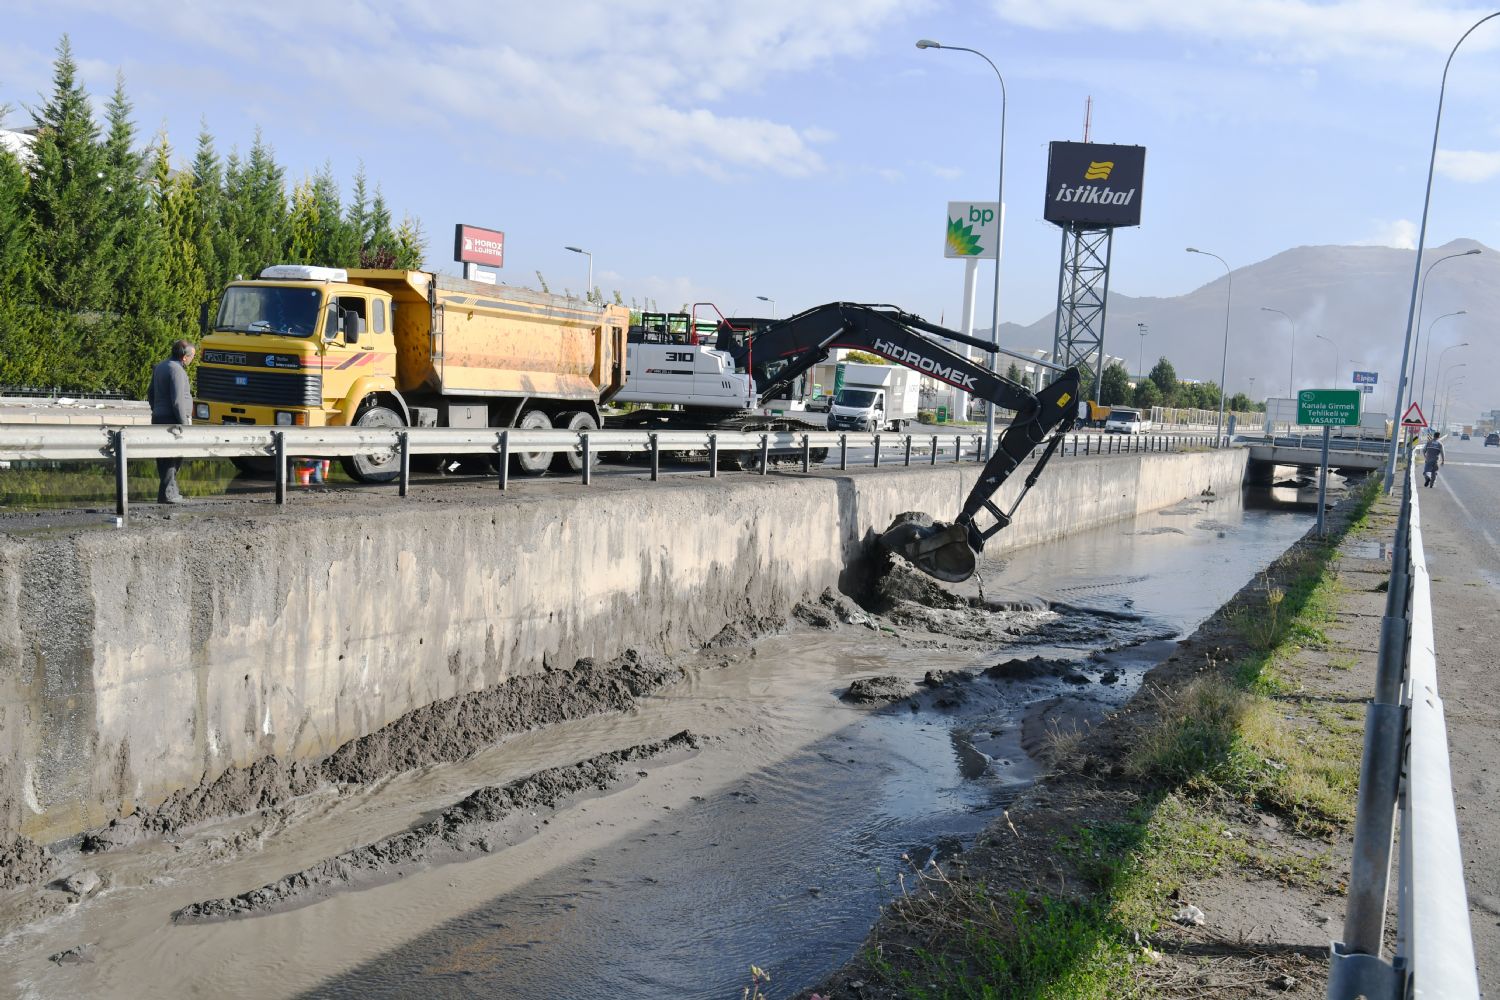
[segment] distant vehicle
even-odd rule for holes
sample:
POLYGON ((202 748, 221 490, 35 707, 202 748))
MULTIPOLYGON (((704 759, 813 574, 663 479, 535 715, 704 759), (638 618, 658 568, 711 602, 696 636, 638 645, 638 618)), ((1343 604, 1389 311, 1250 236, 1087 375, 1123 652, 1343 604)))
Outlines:
POLYGON ((1467 431, 1460 434, 1460 439, 1466 441, 1471 439, 1471 435, 1467 431))
POLYGON ((878 431, 889 430, 899 433, 906 423, 917 418, 919 401, 919 372, 895 365, 842 362, 844 382, 833 398, 828 423, 829 430, 878 431))
POLYGON ((1132 434, 1149 432, 1151 428, 1151 421, 1136 410, 1113 406, 1104 424, 1105 433, 1113 433, 1132 434))
POLYGON ((1487 435, 1484 443, 1486 447, 1491 446, 1500 446, 1500 433, 1491 432, 1487 435))
POLYGON ((833 396, 829 395, 819 395, 811 397, 807 402, 806 409, 810 412, 827 412, 830 408, 832 404, 833 396))

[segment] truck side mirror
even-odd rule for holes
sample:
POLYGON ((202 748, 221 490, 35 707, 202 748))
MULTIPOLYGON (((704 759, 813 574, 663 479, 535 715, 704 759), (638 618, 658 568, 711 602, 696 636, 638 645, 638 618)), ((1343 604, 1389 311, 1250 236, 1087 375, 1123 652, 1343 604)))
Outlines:
POLYGON ((361 329, 361 320, 357 313, 351 310, 342 312, 342 327, 346 343, 352 345, 358 342, 361 329))

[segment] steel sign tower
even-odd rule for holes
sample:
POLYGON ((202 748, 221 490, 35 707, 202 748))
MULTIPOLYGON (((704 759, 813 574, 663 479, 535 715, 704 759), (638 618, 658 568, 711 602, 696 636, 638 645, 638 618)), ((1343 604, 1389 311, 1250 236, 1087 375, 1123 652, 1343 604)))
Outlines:
POLYGON ((1052 142, 1050 146, 1044 218, 1062 228, 1062 235, 1053 352, 1054 362, 1063 367, 1076 366, 1092 377, 1094 399, 1101 392, 1109 268, 1114 228, 1139 225, 1145 154, 1145 147, 1076 142, 1052 142))

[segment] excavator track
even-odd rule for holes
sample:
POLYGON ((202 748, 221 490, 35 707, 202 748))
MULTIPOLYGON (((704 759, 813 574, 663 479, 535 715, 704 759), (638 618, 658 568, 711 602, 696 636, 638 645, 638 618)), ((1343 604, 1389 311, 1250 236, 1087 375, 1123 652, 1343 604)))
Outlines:
MULTIPOLYGON (((649 430, 692 430, 733 433, 787 432, 797 434, 824 430, 822 426, 788 418, 753 415, 718 418, 689 411, 637 410, 616 421, 616 426, 649 430)), ((738 451, 722 450, 718 456, 718 469, 726 471, 760 472, 760 453, 756 451, 738 451)), ((799 466, 802 460, 801 446, 770 449, 767 457, 772 468, 799 466)), ((663 456, 671 460, 687 463, 706 462, 708 458, 707 450, 673 450, 663 452, 663 456)), ((812 465, 821 465, 828 457, 828 448, 811 448, 809 457, 812 465)))

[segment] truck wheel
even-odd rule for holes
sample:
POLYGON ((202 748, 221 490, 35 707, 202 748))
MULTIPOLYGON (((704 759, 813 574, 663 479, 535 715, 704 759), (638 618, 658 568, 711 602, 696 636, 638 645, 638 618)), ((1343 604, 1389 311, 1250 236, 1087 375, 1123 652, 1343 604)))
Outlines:
MULTIPOLYGON (((399 455, 395 447, 365 454, 341 458, 341 464, 347 474, 357 481, 368 483, 387 483, 397 480, 400 474, 399 455)), ((405 426, 397 412, 379 405, 366 408, 357 418, 354 426, 365 428, 399 428, 405 426)))
MULTIPOLYGON (((597 430, 599 426, 593 416, 583 411, 570 411, 559 414, 554 421, 555 428, 576 432, 597 430)), ((554 471, 560 473, 581 472, 583 465, 581 448, 575 448, 569 451, 554 454, 551 467, 554 471)), ((599 460, 596 452, 591 457, 591 464, 597 466, 599 460)))
MULTIPOLYGON (((545 451, 539 452, 513 452, 519 471, 523 474, 531 476, 542 476, 548 469, 553 459, 553 454, 545 451)), ((544 412, 537 410, 531 410, 524 413, 515 426, 517 430, 543 430, 552 428, 552 423, 544 412)))

